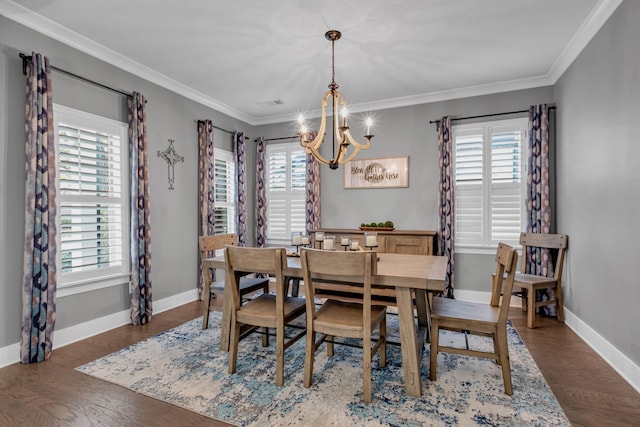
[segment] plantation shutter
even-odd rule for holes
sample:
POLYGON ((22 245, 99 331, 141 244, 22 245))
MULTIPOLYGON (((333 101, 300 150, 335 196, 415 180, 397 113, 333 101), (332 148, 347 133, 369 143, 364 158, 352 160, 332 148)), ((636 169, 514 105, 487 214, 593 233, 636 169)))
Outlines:
POLYGON ((306 169, 306 155, 299 144, 281 144, 268 144, 266 153, 267 169, 266 179, 267 183, 267 240, 269 244, 290 244, 292 231, 305 231, 306 169))
POLYGON ((215 149, 214 158, 214 169, 215 179, 214 206, 215 234, 221 234, 234 233, 236 229, 235 200, 235 163, 232 158, 232 153, 227 151, 215 149))
POLYGON ((84 128, 65 123, 58 123, 58 128, 60 220, 61 269, 63 274, 84 272, 115 267, 122 267, 124 263, 123 242, 124 225, 123 212, 123 175, 121 146, 122 142, 119 135, 84 128))

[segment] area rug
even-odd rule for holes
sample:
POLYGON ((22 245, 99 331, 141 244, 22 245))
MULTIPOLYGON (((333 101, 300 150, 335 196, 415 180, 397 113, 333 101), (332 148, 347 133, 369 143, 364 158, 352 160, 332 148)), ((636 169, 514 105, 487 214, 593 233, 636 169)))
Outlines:
MULTIPOLYGON (((401 350, 399 346, 388 345, 386 368, 378 368, 376 356, 372 364, 372 404, 362 404, 362 349, 346 346, 335 346, 335 357, 327 358, 325 344, 317 350, 312 388, 303 388, 304 338, 285 351, 285 383, 283 387, 275 387, 275 346, 262 347, 260 336, 255 334, 241 341, 236 374, 227 374, 227 353, 218 350, 221 313, 211 312, 209 329, 201 331, 201 319, 196 319, 77 368, 81 372, 218 420, 240 426, 470 426, 570 426, 568 420, 516 331, 510 325, 508 334, 513 382, 513 396, 505 395, 500 367, 490 360, 443 353, 438 355, 438 378, 434 383, 428 380, 429 350, 425 349, 422 360, 423 397, 417 398, 406 396, 403 379, 401 350)), ((464 337, 459 334, 441 332, 441 341, 464 346, 464 337)), ((388 332, 390 340, 398 339, 397 316, 388 315, 388 332)), ((491 349, 491 341, 481 337, 470 337, 470 346, 491 349)))

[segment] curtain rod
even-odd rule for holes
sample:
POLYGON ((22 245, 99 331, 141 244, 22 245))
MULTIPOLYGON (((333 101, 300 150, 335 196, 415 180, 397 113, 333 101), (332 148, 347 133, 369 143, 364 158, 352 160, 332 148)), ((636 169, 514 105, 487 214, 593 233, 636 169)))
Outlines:
MULTIPOLYGON (((132 93, 129 93, 122 91, 92 80, 87 78, 57 67, 50 65, 51 68, 56 71, 69 76, 86 82, 100 87, 120 94, 129 97, 133 97, 132 93)), ((28 62, 32 61, 32 56, 30 56, 20 53, 19 56, 22 60, 23 68, 23 74, 26 75, 27 73, 26 67, 28 62)))
MULTIPOLYGON (((231 131, 217 126, 212 124, 212 126, 213 128, 221 131, 232 135, 236 133, 236 131, 231 131)), ((196 123, 200 122, 204 122, 206 120, 195 120, 196 123)), ((250 139, 249 137, 245 136, 244 139, 246 140, 250 139)))
MULTIPOLYGON (((530 111, 528 110, 521 110, 506 112, 489 114, 472 116, 466 117, 456 118, 452 118, 451 121, 467 120, 471 119, 498 116, 514 114, 521 113, 527 113, 530 111)), ((429 123, 432 124, 440 124, 440 119, 436 120, 430 120, 429 123)), ((549 110, 557 108, 554 106, 549 106, 549 110)))
MULTIPOLYGON (((296 139, 300 137, 297 135, 295 136, 283 137, 271 138, 265 139, 265 142, 274 141, 292 139, 296 139)), ((254 142, 258 142, 259 138, 255 138, 254 142)))

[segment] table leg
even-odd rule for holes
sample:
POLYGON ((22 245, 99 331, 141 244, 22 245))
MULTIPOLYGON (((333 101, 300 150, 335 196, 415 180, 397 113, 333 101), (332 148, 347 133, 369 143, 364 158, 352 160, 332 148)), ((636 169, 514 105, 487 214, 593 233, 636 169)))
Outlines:
POLYGON ((299 291, 300 279, 291 277, 287 277, 286 279, 285 277, 285 282, 287 285, 290 281, 291 283, 291 294, 289 294, 293 297, 298 297, 299 295, 299 291))
POLYGON ((225 280, 224 298, 222 310, 221 331, 219 347, 221 351, 228 352, 230 345, 231 312, 233 304, 232 302, 233 298, 231 294, 231 290, 229 289, 225 280))
POLYGON ((396 287, 396 295, 403 362, 403 367, 405 382, 406 393, 411 396, 420 397, 421 393, 420 360, 419 353, 421 356, 423 341, 419 347, 414 322, 411 289, 403 287, 396 287))
POLYGON ((422 289, 415 289, 415 301, 418 320, 419 329, 424 329, 425 333, 424 332, 425 337, 423 342, 430 342, 429 330, 430 332, 430 313, 429 302, 427 299, 427 294, 426 290, 422 289))

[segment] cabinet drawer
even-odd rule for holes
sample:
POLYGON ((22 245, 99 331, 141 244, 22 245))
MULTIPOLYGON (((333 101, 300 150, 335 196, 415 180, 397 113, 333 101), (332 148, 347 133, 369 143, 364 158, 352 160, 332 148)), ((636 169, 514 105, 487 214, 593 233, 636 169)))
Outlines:
POLYGON ((425 255, 432 255, 432 243, 433 239, 429 236, 420 237, 404 236, 388 236, 388 252, 402 254, 425 255))

